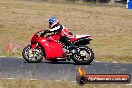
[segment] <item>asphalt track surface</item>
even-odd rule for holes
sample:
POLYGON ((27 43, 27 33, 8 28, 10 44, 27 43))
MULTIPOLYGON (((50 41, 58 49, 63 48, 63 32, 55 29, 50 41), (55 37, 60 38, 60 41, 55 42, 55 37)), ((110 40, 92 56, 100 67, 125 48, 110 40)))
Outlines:
POLYGON ((35 79, 52 80, 66 80, 75 81, 76 79, 76 68, 80 66, 84 68, 88 74, 128 74, 132 75, 132 63, 117 63, 99 62, 94 62, 90 65, 75 65, 72 61, 70 62, 66 62, 52 63, 45 61, 40 62, 42 63, 28 63, 22 58, 14 58, 0 57, 0 77, 3 78, 18 78, 31 79, 35 79))

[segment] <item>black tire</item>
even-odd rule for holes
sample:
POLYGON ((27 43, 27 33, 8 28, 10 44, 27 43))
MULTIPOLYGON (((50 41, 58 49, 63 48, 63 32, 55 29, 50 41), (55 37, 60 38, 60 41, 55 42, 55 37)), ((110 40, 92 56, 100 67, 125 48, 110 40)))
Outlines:
POLYGON ((29 63, 36 63, 41 62, 41 61, 43 58, 43 52, 41 48, 38 48, 39 51, 40 49, 40 54, 39 52, 40 56, 38 57, 36 56, 30 57, 35 59, 31 60, 33 59, 29 59, 29 50, 31 50, 31 45, 29 45, 27 46, 23 49, 22 55, 25 60, 29 63), (27 53, 26 54, 26 52, 27 52, 27 53))
POLYGON ((92 49, 89 48, 88 46, 80 46, 78 47, 80 49, 80 52, 81 50, 85 50, 87 52, 87 54, 89 54, 89 58, 87 60, 83 60, 81 61, 81 60, 79 60, 79 58, 76 57, 78 54, 75 54, 73 55, 72 59, 75 62, 75 64, 82 64, 82 65, 87 65, 87 64, 90 64, 93 60, 94 59, 94 54, 93 52, 92 49), (75 56, 76 55, 76 56, 75 56))

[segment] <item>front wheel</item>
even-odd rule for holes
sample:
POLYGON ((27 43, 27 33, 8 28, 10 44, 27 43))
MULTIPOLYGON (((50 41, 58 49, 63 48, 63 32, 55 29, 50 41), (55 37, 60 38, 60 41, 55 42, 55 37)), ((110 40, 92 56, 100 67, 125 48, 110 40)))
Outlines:
POLYGON ((73 61, 77 64, 86 64, 84 65, 89 64, 93 61, 94 57, 94 54, 92 50, 93 49, 88 48, 90 47, 84 46, 79 46, 78 49, 78 53, 74 54, 72 58, 73 61))
POLYGON ((36 63, 40 62, 43 58, 43 52, 41 48, 35 48, 35 50, 33 52, 32 49, 31 45, 29 45, 23 49, 22 55, 25 60, 30 63, 36 63))

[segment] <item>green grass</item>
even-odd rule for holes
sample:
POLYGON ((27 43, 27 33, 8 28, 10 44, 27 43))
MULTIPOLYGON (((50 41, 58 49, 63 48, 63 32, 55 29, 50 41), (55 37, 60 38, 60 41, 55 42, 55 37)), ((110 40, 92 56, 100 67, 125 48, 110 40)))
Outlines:
POLYGON ((107 88, 105 87, 110 88, 132 88, 132 87, 131 85, 117 84, 86 84, 82 86, 79 85, 79 84, 67 81, 52 81, 36 80, 31 80, 15 79, 0 79, 0 88, 107 88))
POLYGON ((60 20, 60 22, 70 29, 75 35, 78 34, 90 34, 95 37, 94 38, 91 42, 90 46, 93 50, 95 54, 95 60, 106 61, 130 62, 132 61, 132 28, 132 11, 128 10, 124 7, 110 7, 88 6, 80 6, 72 4, 68 5, 69 4, 58 3, 60 4, 48 3, 44 2, 42 3, 26 1, 16 0, 0 0, 0 13, 1 11, 0 18, 0 56, 6 55, 7 56, 21 56, 22 49, 28 44, 30 44, 30 39, 35 32, 41 29, 48 29, 48 19, 52 16, 57 16, 60 20), (12 50, 7 50, 6 51, 5 46, 10 43, 12 46, 12 50))

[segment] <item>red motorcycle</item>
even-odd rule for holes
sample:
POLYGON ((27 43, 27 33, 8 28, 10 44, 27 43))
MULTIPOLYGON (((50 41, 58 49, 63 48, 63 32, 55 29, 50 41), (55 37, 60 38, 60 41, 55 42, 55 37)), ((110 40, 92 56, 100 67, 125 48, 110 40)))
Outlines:
POLYGON ((40 32, 35 33, 31 40, 31 45, 26 46, 23 50, 22 55, 25 60, 30 63, 34 63, 39 62, 44 58, 49 61, 56 62, 60 61, 64 61, 68 60, 69 62, 71 59, 77 64, 89 64, 93 61, 94 57, 94 53, 93 53, 92 49, 91 49, 87 46, 85 45, 89 44, 92 39, 90 35, 78 35, 74 36, 76 37, 70 38, 70 42, 75 46, 67 46, 63 44, 63 43, 59 41, 60 39, 60 35, 58 34, 53 33, 48 35, 46 34, 42 36, 43 31, 38 31, 40 32))

